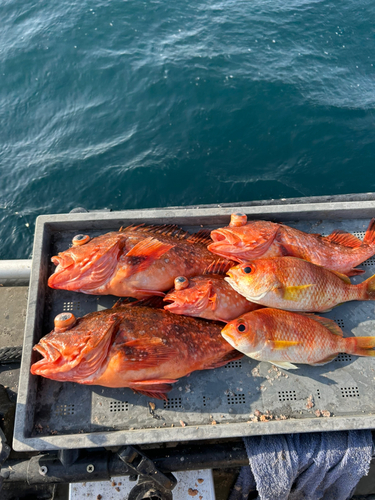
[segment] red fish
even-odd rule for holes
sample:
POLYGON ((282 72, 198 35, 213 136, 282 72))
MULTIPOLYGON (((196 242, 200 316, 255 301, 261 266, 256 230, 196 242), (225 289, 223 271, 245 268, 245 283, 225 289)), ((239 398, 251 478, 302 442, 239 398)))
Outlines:
POLYGON ((259 304, 251 303, 235 291, 225 280, 225 273, 233 266, 233 262, 222 261, 214 262, 204 271, 203 275, 194 277, 189 279, 183 276, 175 278, 175 289, 169 292, 163 300, 171 303, 163 307, 172 313, 227 322, 245 313, 260 308, 259 304))
POLYGON ((76 320, 71 313, 63 313, 56 317, 54 330, 43 338, 33 349, 44 357, 32 365, 31 373, 55 380, 110 387, 128 387, 141 394, 161 399, 167 399, 166 394, 172 388, 171 384, 194 371, 214 368, 223 366, 230 361, 241 358, 242 354, 234 350, 220 335, 221 324, 200 319, 178 316, 159 308, 145 307, 146 301, 122 305, 117 303, 112 309, 91 313, 76 320))
POLYGON ((52 257, 52 261, 57 267, 54 274, 48 279, 49 287, 99 295, 110 294, 121 297, 145 298, 152 295, 164 296, 164 292, 172 288, 175 276, 184 275, 188 277, 201 274, 212 261, 212 254, 207 250, 206 246, 210 239, 206 230, 192 235, 173 225, 153 226, 129 226, 117 232, 112 232, 90 239, 88 235, 78 235, 73 240, 73 247, 52 257))
POLYGON ((224 278, 236 291, 251 301, 270 307, 294 311, 319 312, 325 312, 342 303, 354 300, 375 300, 375 275, 357 285, 352 285, 348 277, 335 271, 330 271, 314 264, 294 257, 282 257, 271 259, 259 259, 233 267, 228 272, 229 277, 224 278))
POLYGON ((375 337, 359 337, 343 338, 343 332, 334 321, 311 314, 302 314, 269 308, 265 308, 260 310, 248 313, 227 324, 222 331, 223 337, 236 349, 254 359, 261 361, 266 361, 285 369, 296 369, 295 363, 315 365, 323 365, 333 360, 340 352, 361 356, 375 356, 375 337))
POLYGON ((210 232, 213 242, 207 248, 212 252, 223 257, 241 262, 262 258, 271 258, 285 256, 291 256, 298 257, 321 266, 350 276, 362 274, 364 270, 354 268, 375 254, 375 219, 371 220, 362 242, 352 234, 337 230, 327 237, 315 234, 308 234, 282 224, 265 221, 248 221, 245 214, 232 214, 230 226, 210 232))

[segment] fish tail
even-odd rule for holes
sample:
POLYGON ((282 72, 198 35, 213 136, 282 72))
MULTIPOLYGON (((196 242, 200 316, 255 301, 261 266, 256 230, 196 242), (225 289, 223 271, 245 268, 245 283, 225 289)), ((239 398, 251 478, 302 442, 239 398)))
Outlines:
POLYGON ((362 293, 360 299, 363 300, 375 300, 375 275, 372 276, 359 285, 361 289, 362 293))
POLYGON ((363 241, 363 244, 374 246, 375 244, 375 218, 372 218, 370 222, 365 234, 363 241))
POLYGON ((345 353, 352 354, 358 356, 371 356, 375 357, 375 349, 374 351, 375 343, 375 337, 351 337, 343 339, 345 343, 345 353))

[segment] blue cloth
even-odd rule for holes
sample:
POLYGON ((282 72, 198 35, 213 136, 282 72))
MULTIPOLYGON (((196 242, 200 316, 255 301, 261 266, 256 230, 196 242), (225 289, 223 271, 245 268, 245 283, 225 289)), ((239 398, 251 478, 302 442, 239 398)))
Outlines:
POLYGON ((247 500, 250 491, 258 490, 259 500, 346 500, 351 497, 360 478, 368 473, 373 451, 373 443, 371 430, 348 431, 302 434, 265 436, 243 438, 249 459, 250 467, 243 467, 231 495, 230 500, 247 500))

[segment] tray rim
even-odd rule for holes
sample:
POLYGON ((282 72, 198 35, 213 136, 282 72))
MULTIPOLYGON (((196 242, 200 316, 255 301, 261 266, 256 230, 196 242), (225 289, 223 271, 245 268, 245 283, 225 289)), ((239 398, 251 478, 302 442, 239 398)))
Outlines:
POLYGON ((96 432, 76 434, 66 434, 28 437, 26 431, 28 414, 27 405, 29 398, 31 375, 29 371, 33 344, 34 329, 37 321, 38 301, 45 299, 39 278, 41 274, 43 251, 46 247, 50 230, 74 230, 86 225, 87 228, 110 226, 116 221, 127 220, 159 223, 175 223, 187 226, 204 224, 211 225, 228 224, 231 212, 242 212, 255 218, 271 218, 275 220, 306 220, 313 219, 334 220, 369 219, 375 212, 375 201, 370 201, 334 202, 254 206, 232 206, 209 208, 188 208, 178 207, 110 212, 95 212, 72 214, 56 214, 39 216, 36 221, 29 291, 16 411, 13 444, 14 451, 27 451, 115 446, 127 444, 138 444, 226 438, 242 436, 357 429, 375 428, 375 415, 357 415, 346 417, 339 416, 316 418, 290 419, 281 421, 229 423, 225 424, 207 425, 129 430, 96 432))

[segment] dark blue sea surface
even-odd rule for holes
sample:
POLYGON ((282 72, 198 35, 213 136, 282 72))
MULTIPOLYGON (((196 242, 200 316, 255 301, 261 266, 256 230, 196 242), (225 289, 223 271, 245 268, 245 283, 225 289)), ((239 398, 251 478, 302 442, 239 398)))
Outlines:
POLYGON ((160 1, 120 0, 87 2, 3 0, 0 4, 0 227, 1 243, 0 258, 28 258, 31 253, 35 219, 39 214, 65 213, 76 207, 121 209, 245 201, 259 199, 375 191, 375 3, 370 0, 347 1, 287 0, 160 1))

